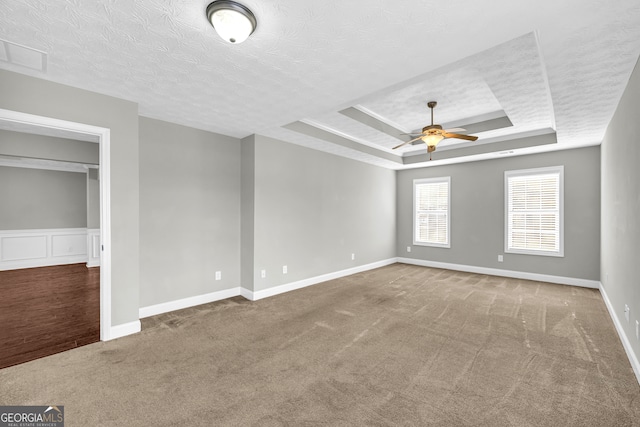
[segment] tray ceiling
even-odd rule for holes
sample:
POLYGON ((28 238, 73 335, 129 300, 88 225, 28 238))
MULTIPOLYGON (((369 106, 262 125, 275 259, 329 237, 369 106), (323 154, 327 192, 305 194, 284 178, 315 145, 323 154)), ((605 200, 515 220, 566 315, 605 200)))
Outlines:
POLYGON ((209 1, 143 0, 133 2, 25 1, 7 0, 0 5, 0 38, 46 54, 46 68, 42 71, 14 64, 0 57, 1 68, 137 102, 141 115, 237 137, 259 134, 394 169, 432 165, 599 144, 640 54, 640 4, 635 0, 608 2, 583 0, 518 2, 504 0, 412 1, 397 2, 328 0, 321 2, 243 0, 259 19, 256 32, 242 45, 230 45, 219 38, 203 14, 209 1), (422 143, 391 151, 411 133, 430 123, 427 101, 438 100, 433 119, 446 128, 461 127, 480 138, 474 143, 448 139, 440 143, 430 163, 422 143))

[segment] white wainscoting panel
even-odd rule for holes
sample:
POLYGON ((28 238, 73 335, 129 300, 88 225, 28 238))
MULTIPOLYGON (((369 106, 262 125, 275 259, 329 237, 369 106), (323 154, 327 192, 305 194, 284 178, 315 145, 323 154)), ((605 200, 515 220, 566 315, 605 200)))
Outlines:
POLYGON ((81 232, 70 234, 53 234, 51 237, 51 241, 52 257, 86 256, 87 252, 86 229, 81 232))
POLYGON ((26 230, 0 230, 0 270, 7 270, 79 263, 87 262, 88 258, 87 247, 87 228, 74 228, 72 229, 48 229, 26 230))
POLYGON ((95 267, 100 266, 100 249, 101 245, 100 238, 100 229, 87 229, 87 242, 88 254, 87 267, 95 267))
POLYGON ((47 235, 26 235, 24 236, 4 236, 0 237, 0 261, 21 261, 42 259, 47 258, 47 235))

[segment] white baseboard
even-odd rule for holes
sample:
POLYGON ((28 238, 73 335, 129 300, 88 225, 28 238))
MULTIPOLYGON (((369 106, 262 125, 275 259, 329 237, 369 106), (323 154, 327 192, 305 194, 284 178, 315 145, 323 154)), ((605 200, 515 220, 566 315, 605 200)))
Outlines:
POLYGON ((258 291, 251 291, 243 288, 241 296, 253 301, 273 296, 294 290, 317 284, 323 282, 366 271, 376 268, 383 267, 397 262, 396 258, 389 259, 380 261, 343 270, 313 277, 290 283, 258 291))
POLYGON ((397 262, 414 265, 452 270, 482 274, 522 279, 545 282, 568 285, 597 289, 600 287, 600 281, 584 279, 533 273, 491 268, 430 261, 417 259, 398 257, 397 262))
POLYGON ((105 341, 111 340, 141 332, 141 322, 139 320, 119 325, 113 326, 110 329, 109 337, 105 341))
POLYGON ((640 385, 640 363, 633 349, 630 341, 613 307, 604 287, 600 283, 599 289, 609 313, 612 319, 617 332, 621 340, 626 353, 637 379, 637 380, 640 385))
POLYGON ((253 297, 254 292, 245 288, 242 287, 240 291, 240 295, 246 299, 252 301, 254 301, 254 295, 253 297))
POLYGON ((238 287, 206 294, 158 304, 139 308, 139 317, 144 318, 164 313, 191 307, 221 300, 241 295, 241 288, 238 287))

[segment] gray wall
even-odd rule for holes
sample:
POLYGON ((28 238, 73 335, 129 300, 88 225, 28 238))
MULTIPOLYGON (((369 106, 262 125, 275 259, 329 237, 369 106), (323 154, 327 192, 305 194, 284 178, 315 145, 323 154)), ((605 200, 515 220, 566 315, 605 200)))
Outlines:
POLYGON ((100 229, 100 203, 99 170, 91 167, 86 175, 87 183, 87 203, 86 208, 87 224, 87 228, 92 229, 100 229))
POLYGON ((62 138, 4 130, 0 128, 0 153, 7 155, 40 159, 56 160, 90 164, 99 164, 99 144, 62 138))
POLYGON ((635 69, 606 133, 602 145, 602 236, 601 279, 603 287, 611 302, 616 316, 622 325, 636 355, 640 355, 640 345, 635 336, 635 320, 640 320, 640 167, 640 66, 636 65, 635 69), (624 314, 624 303, 630 306, 630 323, 626 321, 624 314))
POLYGON ((259 290, 398 256, 459 264, 596 280, 602 279, 617 308, 626 301, 640 312, 640 293, 633 286, 640 276, 635 258, 638 253, 638 179, 636 168, 638 158, 638 71, 634 75, 603 144, 602 167, 602 261, 600 257, 600 148, 596 147, 454 165, 396 172, 257 135, 240 140, 137 116, 137 104, 26 76, 0 70, 0 108, 111 128, 111 184, 113 325, 138 320, 138 308, 238 286, 259 290), (497 255, 504 252, 504 171, 565 164, 565 258, 504 254, 504 263, 497 263, 497 255), (415 246, 410 254, 405 249, 412 244, 412 179, 437 176, 452 176, 452 248, 443 249, 415 246), (222 281, 212 280, 216 269, 224 272, 222 281), (266 279, 259 277, 262 269, 268 270, 266 279), (287 264, 289 272, 284 276, 282 266, 287 264))
POLYGON ((255 203, 254 204, 255 195, 255 134, 245 138, 241 142, 241 286, 246 289, 254 291, 254 245, 255 203))
POLYGON ((0 166, 0 230, 9 230, 42 229, 59 228, 85 228, 87 223, 87 208, 86 174, 82 173, 0 166))
POLYGON ((371 165, 257 135, 255 139, 254 258, 254 290, 258 291, 279 285, 395 257, 395 172, 371 165), (259 272, 263 269, 267 270, 267 277, 262 279, 259 272), (282 265, 288 265, 288 274, 282 274, 282 265), (350 260, 353 252, 356 256, 355 260, 350 260))
POLYGON ((138 320, 139 296, 139 239, 138 134, 138 123, 137 104, 119 99, 0 69, 0 108, 107 128, 111 129, 111 195, 112 257, 112 325, 117 325, 138 320))
POLYGON ((240 286, 240 140, 233 138, 148 118, 140 117, 139 125, 140 139, 140 286, 140 306, 144 307, 240 286), (215 271, 221 271, 223 280, 215 281, 215 271))
POLYGON ((600 235, 600 163, 599 146, 578 149, 476 162, 399 171, 397 180, 398 210, 397 255, 403 257, 480 267, 484 267, 593 280, 599 280, 600 235), (538 256, 504 253, 504 171, 558 165, 564 165, 565 193, 564 231, 565 257, 538 256), (412 245, 413 206, 412 193, 414 179, 435 177, 451 175, 451 248, 438 248, 412 245), (497 262, 497 254, 504 254, 504 262, 497 262), (407 254, 407 246, 412 246, 412 252, 407 254))

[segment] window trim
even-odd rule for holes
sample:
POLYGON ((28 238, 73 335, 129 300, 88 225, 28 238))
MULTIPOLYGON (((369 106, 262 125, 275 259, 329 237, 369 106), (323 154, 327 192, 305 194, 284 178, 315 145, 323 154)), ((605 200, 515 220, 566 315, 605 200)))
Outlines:
POLYGON ((558 257, 564 257, 564 165, 557 166, 505 171, 504 175, 504 253, 558 257), (508 182, 511 177, 542 175, 551 173, 556 173, 560 176, 558 181, 559 189, 558 193, 559 201, 559 240, 558 251, 529 250, 509 248, 509 201, 508 182))
POLYGON ((445 177, 425 178, 413 180, 413 221, 412 228, 413 238, 412 236, 413 245, 422 246, 444 248, 451 248, 451 179, 450 175, 445 177), (436 183, 441 183, 446 181, 447 185, 447 197, 448 201, 447 206, 447 244, 417 241, 416 237, 417 225, 417 188, 419 184, 436 183))

